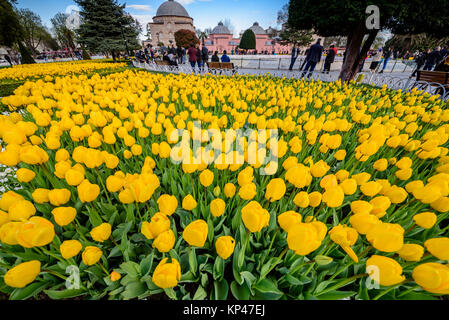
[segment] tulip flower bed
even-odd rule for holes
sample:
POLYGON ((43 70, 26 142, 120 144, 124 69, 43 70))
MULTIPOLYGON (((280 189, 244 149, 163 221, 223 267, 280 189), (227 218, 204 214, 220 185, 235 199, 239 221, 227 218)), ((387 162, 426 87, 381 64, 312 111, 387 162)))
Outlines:
POLYGON ((0 201, 0 290, 12 299, 25 299, 45 294, 52 299, 80 297, 84 299, 399 299, 438 299, 449 293, 449 251, 448 224, 449 206, 448 105, 435 97, 371 87, 268 77, 236 77, 152 74, 141 71, 126 71, 104 76, 72 76, 28 82, 1 102, 13 109, 25 109, 0 118, 0 137, 4 148, 0 155, 0 163, 16 170, 16 176, 10 183, 21 187, 2 193, 0 201))
POLYGON ((50 79, 55 76, 62 76, 66 75, 87 73, 100 70, 109 70, 122 68, 126 66, 126 63, 121 63, 113 64, 108 62, 91 60, 84 60, 80 61, 58 62, 51 63, 31 64, 15 65, 9 68, 0 69, 0 83, 5 83, 9 81, 17 81, 29 79, 33 79, 47 77, 50 79))

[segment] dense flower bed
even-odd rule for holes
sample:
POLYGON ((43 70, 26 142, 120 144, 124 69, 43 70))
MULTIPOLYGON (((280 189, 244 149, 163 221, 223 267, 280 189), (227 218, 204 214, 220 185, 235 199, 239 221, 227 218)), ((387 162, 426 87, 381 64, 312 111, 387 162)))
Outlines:
POLYGON ((166 295, 173 299, 340 299, 350 297, 360 299, 410 299, 431 298, 449 294, 449 254, 448 221, 449 203, 448 108, 442 101, 415 91, 405 93, 379 88, 266 77, 207 77, 191 75, 163 75, 129 71, 103 76, 76 76, 28 82, 1 102, 13 108, 25 107, 27 111, 0 117, 0 137, 5 148, 0 154, 0 164, 17 168, 17 180, 22 188, 5 192, 0 199, 0 290, 14 299, 28 298, 42 291, 54 299, 72 297, 126 299, 166 295))
POLYGON ((49 77, 46 79, 52 79, 53 76, 62 76, 74 74, 88 73, 100 70, 108 70, 119 69, 125 67, 127 63, 120 63, 114 64, 101 61, 90 60, 88 61, 79 61, 61 62, 49 63, 33 64, 15 65, 9 68, 0 69, 0 81, 11 80, 23 80, 33 78, 38 78, 49 77))

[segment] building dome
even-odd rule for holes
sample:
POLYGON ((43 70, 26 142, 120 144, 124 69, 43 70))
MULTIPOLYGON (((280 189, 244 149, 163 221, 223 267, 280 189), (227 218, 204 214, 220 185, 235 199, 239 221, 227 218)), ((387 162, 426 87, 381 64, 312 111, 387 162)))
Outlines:
POLYGON ((179 3, 173 0, 168 0, 160 5, 157 11, 156 16, 171 16, 190 17, 185 8, 179 3))
POLYGON ((230 30, 221 22, 219 22, 217 26, 212 30, 211 34, 231 34, 230 30))
POLYGON ((254 33, 256 35, 262 35, 266 34, 265 30, 261 27, 259 26, 258 22, 255 22, 252 27, 248 28, 251 29, 254 33))

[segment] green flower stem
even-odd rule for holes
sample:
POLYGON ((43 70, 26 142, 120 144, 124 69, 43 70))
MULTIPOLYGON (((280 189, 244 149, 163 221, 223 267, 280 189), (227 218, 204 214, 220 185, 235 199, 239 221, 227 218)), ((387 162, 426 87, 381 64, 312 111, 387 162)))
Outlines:
POLYGON ((397 288, 407 282, 409 281, 405 281, 403 282, 402 282, 387 289, 388 290, 383 291, 373 298, 372 300, 377 300, 381 298, 383 296, 397 288))
POLYGON ((110 205, 112 205, 111 199, 110 199, 107 188, 106 188, 101 175, 98 169, 98 168, 97 166, 96 170, 100 183, 104 191, 110 205))
POLYGON ((49 270, 42 270, 42 272, 45 272, 51 274, 60 278, 65 281, 68 278, 64 276, 57 272, 49 270))
POLYGON ((101 268, 106 274, 108 276, 110 276, 109 272, 107 271, 100 261, 99 260, 98 264, 101 268))

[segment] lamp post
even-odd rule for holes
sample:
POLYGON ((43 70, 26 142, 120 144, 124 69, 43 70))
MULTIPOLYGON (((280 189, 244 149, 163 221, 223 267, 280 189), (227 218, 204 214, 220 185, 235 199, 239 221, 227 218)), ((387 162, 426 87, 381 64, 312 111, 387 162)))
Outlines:
POLYGON ((124 32, 122 24, 120 20, 121 14, 122 13, 118 10, 114 12, 116 13, 115 14, 118 19, 118 20, 120 27, 123 40, 125 44, 126 50, 126 52, 129 59, 130 55, 128 44, 124 33, 124 32))

